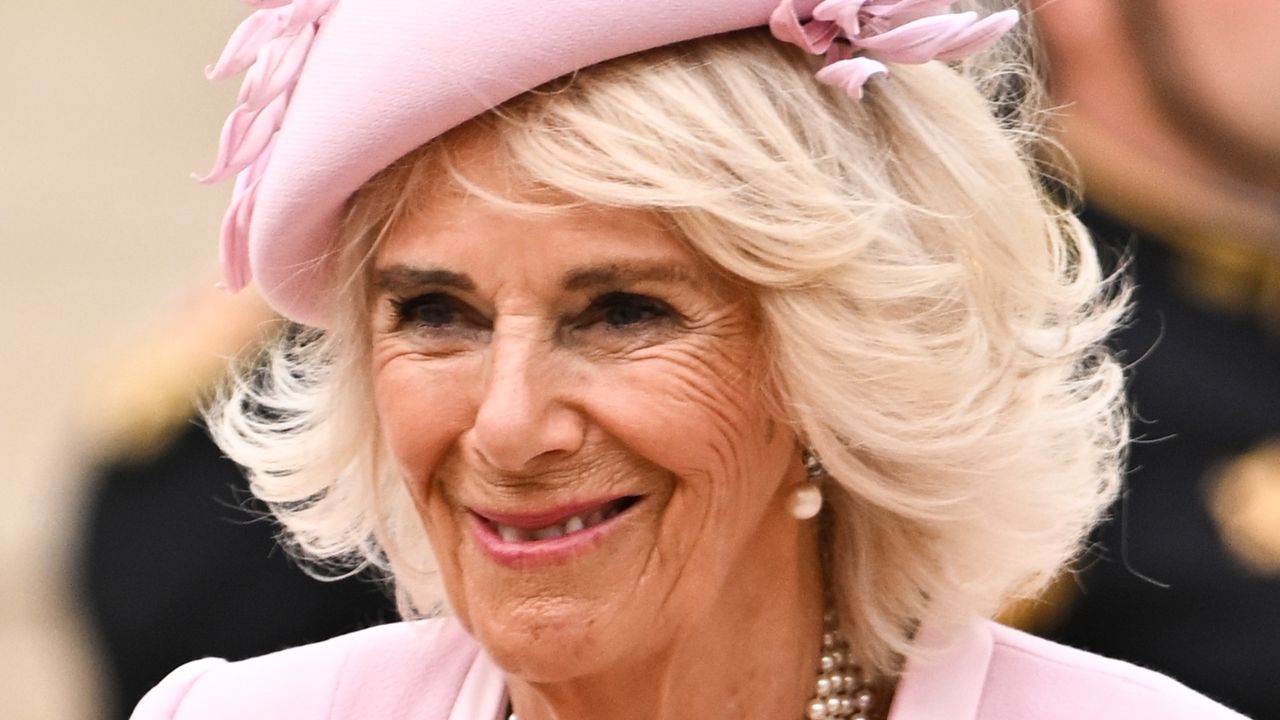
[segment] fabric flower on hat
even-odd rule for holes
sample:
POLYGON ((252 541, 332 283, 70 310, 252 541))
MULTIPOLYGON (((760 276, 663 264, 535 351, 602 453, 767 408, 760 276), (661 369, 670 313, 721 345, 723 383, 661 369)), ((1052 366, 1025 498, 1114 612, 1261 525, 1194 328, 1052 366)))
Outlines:
POLYGON ((933 60, 949 61, 962 58, 987 48, 1005 34, 1018 20, 1018 12, 1010 9, 981 18, 974 12, 952 13, 952 2, 941 0, 824 0, 812 8, 811 19, 805 21, 796 0, 783 0, 770 17, 770 29, 778 39, 794 44, 810 54, 826 56, 827 65, 815 75, 819 81, 840 88, 854 98, 862 98, 864 84, 874 75, 889 73, 885 63, 921 64, 933 60))
POLYGON ((269 160, 274 139, 283 122, 290 94, 297 82, 323 17, 330 11, 337 0, 245 0, 246 4, 258 8, 234 32, 216 63, 205 70, 210 80, 220 80, 246 72, 235 106, 223 127, 218 155, 211 170, 197 179, 204 183, 216 183, 238 173, 230 205, 223 219, 220 235, 220 260, 227 290, 241 290, 251 279, 248 255, 248 235, 258 184, 269 160))

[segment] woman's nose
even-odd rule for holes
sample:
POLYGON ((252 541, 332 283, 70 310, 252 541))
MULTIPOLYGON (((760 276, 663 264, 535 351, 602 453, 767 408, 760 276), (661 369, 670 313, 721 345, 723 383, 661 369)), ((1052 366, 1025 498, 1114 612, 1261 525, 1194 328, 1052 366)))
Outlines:
POLYGON ((474 446, 483 460, 497 470, 515 473, 536 470, 539 464, 574 454, 583 444, 586 423, 580 409, 569 402, 564 393, 570 385, 550 343, 526 324, 523 332, 520 327, 497 328, 490 346, 483 391, 472 430, 474 446))

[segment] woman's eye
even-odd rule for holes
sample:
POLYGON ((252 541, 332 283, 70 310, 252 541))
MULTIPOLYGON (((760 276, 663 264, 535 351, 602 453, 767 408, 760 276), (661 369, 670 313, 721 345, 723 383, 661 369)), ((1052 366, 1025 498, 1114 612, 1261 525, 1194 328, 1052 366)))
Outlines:
POLYGON ((588 324, 599 321, 611 328, 627 328, 673 318, 674 313, 668 305, 654 298, 626 293, 611 293, 596 299, 588 310, 588 324))
POLYGON ((476 313, 463 303, 452 296, 442 293, 432 293, 401 301, 393 301, 397 326, 436 329, 442 329, 477 320, 476 313))

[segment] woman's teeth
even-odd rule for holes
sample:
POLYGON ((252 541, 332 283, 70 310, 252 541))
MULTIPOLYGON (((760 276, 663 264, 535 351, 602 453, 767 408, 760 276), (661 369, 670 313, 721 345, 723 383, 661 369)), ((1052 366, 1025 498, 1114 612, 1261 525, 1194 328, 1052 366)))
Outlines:
POLYGON ((493 527, 501 538, 507 542, 527 542, 553 539, 581 531, 599 524, 617 515, 621 510, 615 502, 584 515, 572 516, 563 522, 536 529, 523 529, 497 523, 493 523, 493 527))

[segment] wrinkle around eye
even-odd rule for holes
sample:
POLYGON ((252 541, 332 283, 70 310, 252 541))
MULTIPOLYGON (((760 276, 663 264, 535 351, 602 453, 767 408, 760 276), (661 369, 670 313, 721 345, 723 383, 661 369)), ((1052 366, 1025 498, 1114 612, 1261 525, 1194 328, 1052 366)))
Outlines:
POLYGON ((490 331, 469 327, 446 326, 442 328, 408 325, 380 332, 374 340, 375 353, 390 358, 407 356, 422 360, 441 359, 464 356, 483 351, 489 344, 490 331))
POLYGON ((411 337, 406 339, 401 333, 382 337, 375 345, 374 354, 374 364, 376 368, 384 367, 398 361, 419 362, 429 362, 461 360, 477 356, 485 347, 480 343, 455 343, 448 345, 441 343, 424 343, 411 337))

